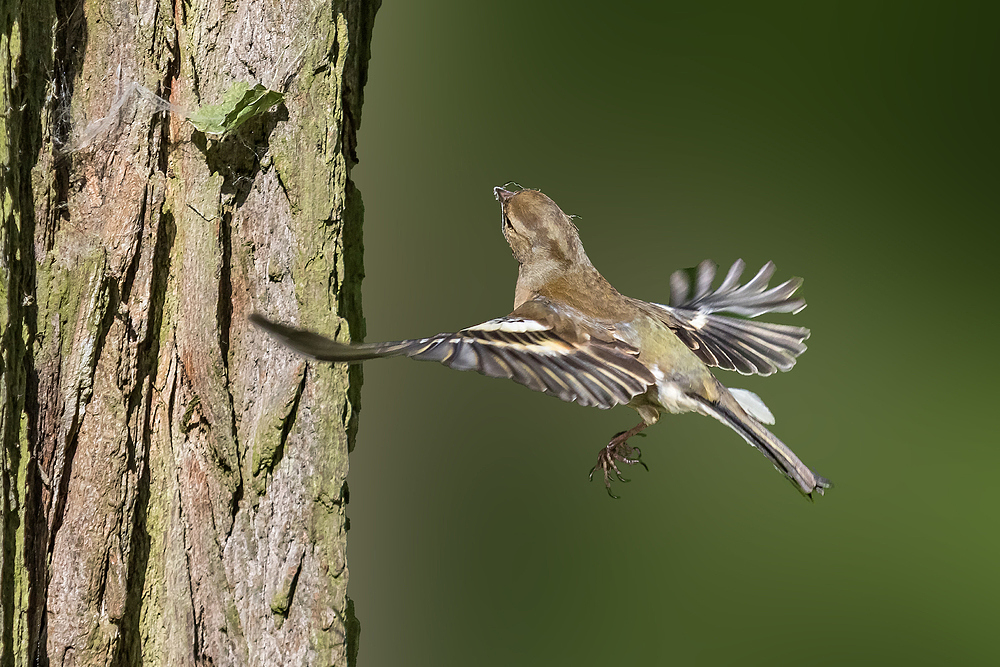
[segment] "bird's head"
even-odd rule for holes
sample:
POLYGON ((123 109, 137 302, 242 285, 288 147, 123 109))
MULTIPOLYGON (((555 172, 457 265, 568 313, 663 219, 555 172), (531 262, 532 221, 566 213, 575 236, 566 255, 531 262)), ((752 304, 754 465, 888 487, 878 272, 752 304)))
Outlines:
POLYGON ((540 191, 525 189, 515 192, 496 186, 494 193, 502 208, 502 230, 516 260, 523 266, 536 263, 542 265, 555 265, 565 268, 581 261, 588 262, 576 226, 554 201, 540 191))

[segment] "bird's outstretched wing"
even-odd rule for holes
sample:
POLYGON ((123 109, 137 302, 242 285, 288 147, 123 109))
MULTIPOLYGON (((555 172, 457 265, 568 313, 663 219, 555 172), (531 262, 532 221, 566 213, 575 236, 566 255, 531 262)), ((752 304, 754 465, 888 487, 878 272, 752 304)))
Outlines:
POLYGON ((628 403, 634 396, 643 393, 656 382, 650 371, 637 359, 638 350, 597 327, 570 316, 546 300, 540 298, 528 302, 509 315, 452 333, 444 333, 426 338, 380 343, 342 344, 315 333, 272 322, 257 314, 250 316, 251 322, 288 347, 306 356, 323 361, 355 363, 381 357, 404 356, 420 360, 437 361, 457 370, 474 370, 484 375, 511 379, 530 388, 587 406, 606 408, 628 403))
POLYGON ((795 364, 797 356, 806 350, 804 342, 810 335, 809 330, 802 327, 750 321, 744 318, 754 318, 767 313, 797 313, 807 306, 804 299, 793 296, 802 283, 801 278, 792 278, 769 290, 768 284, 776 266, 770 261, 748 282, 741 286, 739 281, 745 267, 743 260, 737 260, 729 270, 722 284, 713 291, 712 284, 716 274, 716 264, 706 259, 694 271, 694 288, 692 293, 689 271, 677 271, 671 277, 671 305, 653 304, 668 314, 665 321, 691 350, 706 364, 747 374, 771 375, 777 370, 787 371, 795 364), (715 314, 727 313, 736 317, 715 314))

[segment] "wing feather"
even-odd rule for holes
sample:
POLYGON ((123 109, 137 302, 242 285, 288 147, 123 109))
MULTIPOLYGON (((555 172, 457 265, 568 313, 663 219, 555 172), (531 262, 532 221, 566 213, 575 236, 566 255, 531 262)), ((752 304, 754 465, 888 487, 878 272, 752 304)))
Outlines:
POLYGON ((653 304, 664 312, 664 320, 690 349, 706 364, 745 374, 769 375, 778 370, 786 371, 793 367, 797 356, 806 350, 804 342, 811 334, 807 328, 747 320, 768 313, 797 313, 806 306, 804 299, 794 296, 802 283, 800 278, 792 278, 772 288, 768 286, 776 266, 769 261, 744 285, 739 282, 746 265, 741 259, 733 263, 719 287, 713 291, 711 286, 716 274, 716 265, 706 259, 695 270, 675 272, 671 277, 671 305, 653 304))
POLYGON ((271 322, 258 315, 252 315, 251 321, 290 348, 317 360, 355 363, 379 357, 404 356, 420 360, 435 361, 458 370, 474 370, 484 375, 510 379, 529 388, 585 405, 606 408, 627 403, 635 396, 643 393, 656 382, 651 373, 638 359, 638 350, 620 340, 608 336, 606 328, 593 325, 594 337, 587 333, 588 323, 579 317, 570 317, 545 299, 537 298, 525 310, 531 317, 516 313, 453 333, 443 333, 427 338, 382 343, 342 344, 311 332, 271 322))

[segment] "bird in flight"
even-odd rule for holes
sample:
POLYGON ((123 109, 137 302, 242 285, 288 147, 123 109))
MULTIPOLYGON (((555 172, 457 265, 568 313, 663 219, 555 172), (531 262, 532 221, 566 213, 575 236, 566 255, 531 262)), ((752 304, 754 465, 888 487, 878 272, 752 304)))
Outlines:
POLYGON ((606 409, 622 404, 634 408, 642 419, 635 427, 615 435, 601 451, 591 475, 600 470, 610 495, 612 476, 626 482, 618 465, 643 464, 640 451, 627 441, 657 421, 662 413, 695 412, 718 419, 759 450, 808 498, 832 485, 809 468, 764 425, 774 423, 770 411, 755 393, 723 386, 709 368, 714 367, 750 375, 789 370, 806 347, 809 329, 751 320, 766 313, 797 313, 805 307, 804 299, 793 296, 803 281, 795 277, 769 289, 775 266, 769 261, 746 284, 739 284, 745 265, 737 259, 718 288, 713 288, 717 265, 705 260, 693 272, 677 271, 670 278, 670 305, 647 302, 621 295, 595 268, 585 253, 576 226, 551 198, 534 189, 511 191, 497 186, 493 191, 502 208, 502 231, 519 266, 512 313, 453 333, 395 342, 343 344, 313 332, 270 321, 259 314, 250 315, 251 322, 294 351, 320 361, 357 363, 376 358, 400 356, 439 362, 458 370, 474 370, 486 376, 505 378, 563 400, 606 409))

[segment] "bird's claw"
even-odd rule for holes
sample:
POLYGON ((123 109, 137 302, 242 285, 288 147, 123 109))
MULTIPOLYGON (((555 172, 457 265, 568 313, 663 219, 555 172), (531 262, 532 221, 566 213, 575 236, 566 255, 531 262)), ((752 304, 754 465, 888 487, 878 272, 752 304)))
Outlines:
POLYGON ((629 445, 626 438, 622 438, 625 432, 617 434, 606 447, 600 451, 597 463, 590 472, 590 480, 592 481, 595 473, 600 469, 603 473, 605 483, 609 496, 618 499, 611 491, 612 472, 619 482, 627 483, 631 480, 623 476, 616 463, 621 462, 630 465, 641 464, 648 472, 648 467, 641 459, 641 452, 640 448, 629 445))

